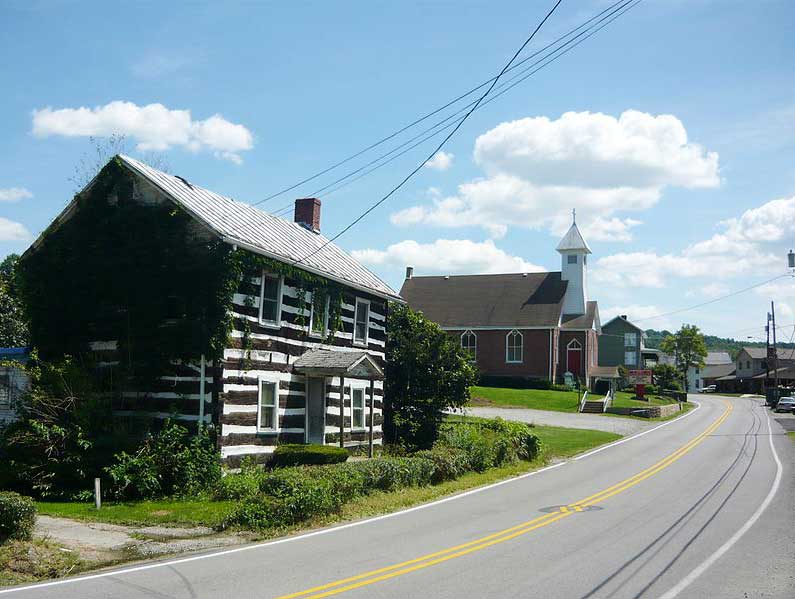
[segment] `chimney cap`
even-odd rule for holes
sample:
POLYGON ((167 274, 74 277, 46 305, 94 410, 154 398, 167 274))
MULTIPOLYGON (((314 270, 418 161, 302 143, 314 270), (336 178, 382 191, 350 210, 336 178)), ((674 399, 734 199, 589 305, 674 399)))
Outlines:
POLYGON ((405 279, 412 279, 414 270, 414 266, 407 266, 406 268, 405 275, 405 279))

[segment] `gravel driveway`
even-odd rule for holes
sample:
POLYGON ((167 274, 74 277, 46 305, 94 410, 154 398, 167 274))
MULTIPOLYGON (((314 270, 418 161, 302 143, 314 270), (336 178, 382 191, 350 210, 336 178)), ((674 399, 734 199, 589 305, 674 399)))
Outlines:
POLYGON ((491 418, 499 417, 505 420, 512 420, 543 425, 606 431, 624 436, 631 435, 658 424, 658 422, 646 422, 635 419, 577 413, 573 413, 516 408, 480 407, 470 407, 465 410, 468 415, 491 418))

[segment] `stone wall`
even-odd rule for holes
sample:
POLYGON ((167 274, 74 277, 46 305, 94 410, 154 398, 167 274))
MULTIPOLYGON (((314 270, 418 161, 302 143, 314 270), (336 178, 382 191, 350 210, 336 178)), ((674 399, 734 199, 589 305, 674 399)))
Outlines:
POLYGON ((681 410, 680 404, 676 403, 667 405, 657 406, 651 405, 646 408, 640 407, 636 408, 610 407, 607 409, 607 413, 623 415, 629 415, 650 418, 657 418, 669 416, 681 410))

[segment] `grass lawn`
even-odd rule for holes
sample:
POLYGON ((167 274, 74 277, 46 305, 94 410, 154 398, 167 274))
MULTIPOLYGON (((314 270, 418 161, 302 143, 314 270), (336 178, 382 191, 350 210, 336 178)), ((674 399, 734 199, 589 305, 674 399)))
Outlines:
POLYGON ((471 388, 471 400, 470 405, 479 406, 514 407, 577 413, 580 397, 576 391, 567 392, 563 391, 528 389, 515 389, 475 386, 471 388))
MULTIPOLYGON (((471 406, 488 406, 526 408, 576 413, 579 406, 578 394, 573 391, 568 392, 564 391, 528 389, 513 389, 475 386, 471 388, 471 406)), ((673 400, 649 396, 650 400, 646 401, 634 400, 634 393, 624 392, 617 392, 612 405, 618 407, 647 407, 651 405, 662 405, 673 403, 673 400)), ((601 397, 595 395, 594 400, 601 397)))
POLYGON ((791 432, 787 432, 787 434, 795 443, 795 431, 789 431, 791 432))
POLYGON ((232 501, 190 500, 164 500, 128 502, 121 503, 105 502, 99 511, 90 503, 37 502, 38 513, 43 515, 127 525, 204 526, 217 527, 235 507, 236 503, 232 501))
POLYGON ((0 586, 16 585, 46 579, 62 577, 79 572, 83 564, 77 554, 72 551, 63 551, 61 547, 54 543, 41 539, 36 539, 31 541, 10 540, 0 545, 0 586))

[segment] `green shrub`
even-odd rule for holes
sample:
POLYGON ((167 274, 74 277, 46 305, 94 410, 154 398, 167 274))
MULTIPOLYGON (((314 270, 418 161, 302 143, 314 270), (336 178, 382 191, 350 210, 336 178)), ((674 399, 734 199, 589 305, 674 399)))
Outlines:
POLYGON ((402 488, 431 484, 434 472, 434 464, 432 460, 421 457, 389 457, 357 462, 352 465, 363 474, 366 488, 386 491, 390 491, 402 488))
POLYGON ((10 539, 27 540, 31 538, 35 522, 36 510, 33 500, 13 492, 0 492, 0 543, 10 539))
POLYGON ((313 465, 334 464, 344 462, 348 459, 349 453, 344 449, 339 447, 322 445, 285 444, 277 446, 273 456, 272 465, 275 467, 285 467, 305 465, 313 465))
POLYGON ((433 462, 434 468, 431 484, 438 484, 445 481, 457 479, 470 471, 468 454, 461 449, 437 445, 431 450, 426 450, 415 453, 415 457, 428 459, 433 462))
POLYGON ((192 495, 213 489, 221 480, 221 468, 213 440, 207 430, 203 429, 197 434, 192 434, 184 427, 167 420, 160 432, 147 438, 134 455, 122 452, 115 456, 115 463, 104 470, 112 480, 110 494, 117 499, 148 498, 177 495, 192 495))

